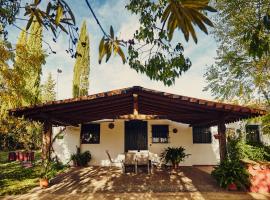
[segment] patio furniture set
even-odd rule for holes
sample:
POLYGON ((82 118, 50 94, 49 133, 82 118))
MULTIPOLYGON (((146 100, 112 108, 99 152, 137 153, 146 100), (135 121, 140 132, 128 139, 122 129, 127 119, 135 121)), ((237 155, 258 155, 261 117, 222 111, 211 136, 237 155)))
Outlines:
POLYGON ((122 169, 123 173, 126 173, 127 172, 127 168, 132 168, 137 175, 138 171, 138 168, 141 167, 146 166, 148 174, 153 172, 153 168, 154 166, 159 167, 161 166, 161 159, 158 155, 151 152, 147 150, 135 151, 137 150, 130 150, 127 152, 123 154, 119 154, 117 159, 114 160, 112 159, 108 150, 106 150, 106 153, 110 162, 110 166, 115 166, 113 165, 121 164, 122 169))

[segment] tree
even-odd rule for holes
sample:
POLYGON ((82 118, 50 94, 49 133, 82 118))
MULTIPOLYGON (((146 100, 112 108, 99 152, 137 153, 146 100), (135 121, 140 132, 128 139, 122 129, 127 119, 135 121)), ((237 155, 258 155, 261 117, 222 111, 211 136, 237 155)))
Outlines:
POLYGON ((42 99, 41 97, 42 102, 45 102, 52 101, 56 100, 56 94, 55 89, 56 83, 54 79, 53 81, 52 75, 50 72, 46 81, 42 86, 41 88, 42 94, 42 99))
MULTIPOLYGON (((113 27, 111 27, 109 33, 105 31, 88 0, 84 0, 86 4, 102 32, 103 36, 100 43, 99 54, 99 62, 105 57, 107 62, 110 58, 112 54, 119 55, 124 63, 128 62, 131 68, 135 70, 139 73, 146 74, 150 79, 160 81, 169 86, 174 84, 175 80, 190 68, 192 62, 183 55, 184 47, 179 41, 176 45, 172 40, 176 29, 180 30, 188 42, 190 35, 197 44, 197 38, 195 30, 195 26, 207 34, 208 33, 207 26, 213 26, 212 22, 207 18, 206 12, 215 12, 216 10, 209 5, 209 0, 161 0, 157 1, 149 0, 129 0, 126 7, 131 13, 139 16, 140 27, 135 33, 133 38, 126 40, 119 38, 114 34, 113 27)), ((53 39, 55 42, 60 32, 64 32, 70 36, 69 48, 66 50, 72 57, 76 57, 77 52, 73 51, 73 47, 77 44, 78 40, 76 37, 78 28, 77 29, 74 15, 68 4, 65 0, 50 0, 46 2, 45 6, 41 6, 42 0, 35 0, 34 2, 22 5, 21 1, 17 0, 11 2, 6 0, 0 2, 2 16, 0 21, 3 25, 2 35, 8 36, 7 26, 10 25, 17 27, 18 14, 23 8, 25 17, 21 20, 27 20, 26 29, 27 31, 32 23, 36 21, 44 27, 53 33, 53 39)), ((51 48, 51 53, 55 53, 51 48)))
MULTIPOLYGON (((119 55, 124 63, 128 61, 130 67, 139 73, 146 74, 150 79, 160 81, 169 86, 174 84, 175 80, 190 68, 192 62, 183 55, 184 47, 179 41, 176 45, 172 40, 176 30, 180 30, 188 42, 190 34, 196 43, 197 39, 195 30, 195 26, 207 34, 208 33, 207 26, 213 26, 212 22, 206 17, 206 12, 215 12, 215 9, 209 6, 209 0, 161 0, 157 1, 149 0, 130 0, 126 7, 131 13, 139 16, 140 28, 135 32, 134 37, 125 41, 114 34, 113 26, 111 27, 109 33, 103 28, 88 0, 84 0, 86 4, 102 32, 103 36, 100 43, 99 54, 99 62, 105 57, 107 62, 113 53, 119 55), (128 56, 124 55, 127 51, 128 56)), ((77 57, 78 53, 73 51, 73 47, 80 41, 76 38, 78 27, 77 29, 74 15, 65 0, 49 0, 41 6, 42 0, 27 1, 13 0, 15 1, 4 0, 0 2, 0 25, 0 34, 7 40, 9 25, 19 28, 17 21, 19 20, 28 21, 25 28, 27 32, 32 24, 37 22, 51 32, 55 42, 60 32, 64 32, 69 35, 69 46, 66 51, 73 57, 77 57), (25 17, 21 18, 17 15, 22 11, 25 17)), ((12 48, 4 48, 4 51, 0 52, 0 65, 0 70, 4 85, 4 94, 8 93, 13 95, 7 96, 6 102, 11 101, 10 97, 16 96, 21 93, 17 88, 9 87, 16 83, 15 78, 22 79, 16 74, 18 70, 12 70, 6 62, 6 58, 12 52, 12 48), (9 81, 8 77, 13 77, 9 81), (15 91, 19 92, 14 95, 15 91)), ((26 99, 31 105, 37 103, 36 95, 33 95, 34 101, 29 94, 26 99)), ((26 62, 32 63, 35 58, 31 59, 27 58, 26 62)), ((52 53, 55 53, 50 47, 52 53)), ((87 83, 82 81, 83 85, 87 83)))
POLYGON ((28 76, 25 77, 26 85, 27 88, 33 97, 31 103, 30 101, 30 105, 34 105, 40 102, 40 84, 42 72, 42 65, 45 64, 45 54, 42 48, 42 26, 37 22, 33 22, 30 28, 30 32, 28 36, 27 45, 27 53, 36 58, 39 62, 32 63, 31 62, 29 66, 26 66, 30 69, 28 70, 29 72, 28 76))
MULTIPOLYGON (((208 85, 205 89, 211 91, 216 98, 225 101, 234 101, 241 104, 249 104, 270 110, 270 63, 269 56, 265 51, 262 44, 269 45, 270 43, 270 39, 269 35, 262 26, 264 22, 263 16, 267 15, 270 7, 269 2, 265 0, 249 1, 249 3, 243 0, 232 1, 230 0, 221 0, 216 2, 216 7, 219 11, 219 15, 214 18, 216 26, 215 27, 214 34, 219 45, 217 53, 218 53, 215 64, 209 67, 205 75, 208 85), (261 26, 262 30, 257 29, 261 26), (258 36, 257 30, 260 32, 258 36), (254 43, 257 39, 258 41, 254 43)), ((265 133, 270 133, 270 114, 262 118, 263 123, 263 129, 265 133)), ((269 47, 265 46, 266 50, 269 47)))
POLYGON ((41 66, 45 58, 41 44, 41 26, 36 22, 32 24, 30 35, 24 30, 22 30, 17 41, 15 54, 10 52, 11 45, 1 39, 1 46, 0 50, 2 59, 0 71, 1 82, 0 99, 1 104, 0 106, 1 112, 0 129, 4 142, 3 146, 10 149, 9 141, 13 141, 12 145, 17 143, 22 145, 26 148, 36 148, 40 143, 41 124, 36 122, 31 122, 22 118, 18 119, 9 115, 8 110, 16 107, 33 105, 37 103, 40 97, 38 92, 40 85, 41 66), (13 62, 13 67, 8 66, 13 62))
POLYGON ((90 57, 89 53, 90 49, 89 40, 89 35, 87 30, 86 21, 84 21, 81 28, 80 32, 79 41, 77 45, 76 54, 76 59, 74 67, 73 78, 73 97, 77 97, 81 96, 88 95, 89 82, 90 62, 90 57))

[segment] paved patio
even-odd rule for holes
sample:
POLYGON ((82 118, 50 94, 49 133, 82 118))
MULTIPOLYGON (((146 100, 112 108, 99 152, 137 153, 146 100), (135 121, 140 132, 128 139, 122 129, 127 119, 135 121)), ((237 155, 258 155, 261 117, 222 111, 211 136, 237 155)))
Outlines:
POLYGON ((156 170, 153 174, 149 175, 143 171, 139 172, 137 175, 132 173, 124 174, 117 168, 93 167, 88 167, 86 168, 75 168, 66 173, 57 176, 51 183, 51 187, 47 189, 41 189, 37 187, 27 194, 19 196, 6 197, 3 199, 74 199, 78 200, 91 199, 112 199, 116 200, 121 199, 184 199, 204 200, 213 199, 217 200, 226 199, 244 200, 251 199, 270 199, 270 195, 256 194, 241 192, 228 192, 218 187, 210 174, 211 168, 207 167, 182 167, 177 170, 156 170))

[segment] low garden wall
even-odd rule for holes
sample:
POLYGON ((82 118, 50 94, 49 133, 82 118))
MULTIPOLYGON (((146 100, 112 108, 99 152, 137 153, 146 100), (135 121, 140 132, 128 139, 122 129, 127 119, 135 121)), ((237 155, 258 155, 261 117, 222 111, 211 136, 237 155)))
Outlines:
POLYGON ((242 160, 242 162, 246 165, 246 169, 247 169, 251 176, 250 179, 250 184, 251 182, 250 188, 249 188, 251 192, 268 193, 270 193, 270 162, 258 162, 247 160, 242 160))

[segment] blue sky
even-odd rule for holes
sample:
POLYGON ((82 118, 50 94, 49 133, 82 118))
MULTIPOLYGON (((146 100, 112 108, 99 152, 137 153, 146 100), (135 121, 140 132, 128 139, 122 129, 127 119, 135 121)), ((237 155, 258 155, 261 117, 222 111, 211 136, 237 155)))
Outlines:
MULTIPOLYGON (((202 91, 206 83, 203 76, 207 66, 213 64, 216 56, 216 44, 213 36, 204 34, 198 31, 198 45, 191 40, 187 44, 184 40, 179 31, 176 32, 177 37, 184 45, 185 50, 184 55, 190 58, 193 64, 189 71, 176 80, 175 85, 168 87, 164 86, 161 82, 152 81, 144 75, 139 74, 129 68, 128 64, 123 65, 121 60, 118 56, 112 57, 108 63, 98 64, 98 48, 99 42, 102 36, 101 32, 88 9, 84 0, 67 0, 75 15, 78 27, 80 27, 82 20, 86 20, 90 37, 90 58, 91 62, 90 71, 90 83, 89 92, 90 94, 126 87, 137 85, 153 89, 175 93, 183 95, 207 99, 213 99, 209 92, 202 91)), ((57 53, 48 55, 46 63, 43 67, 43 75, 42 80, 45 80, 50 71, 56 80, 57 68, 61 68, 63 72, 59 75, 58 90, 58 99, 70 98, 72 95, 72 81, 74 61, 65 51, 68 47, 68 41, 66 35, 61 35, 55 44, 52 40, 52 36, 48 32, 44 32, 45 40, 50 43, 53 48, 57 53)), ((108 30, 112 24, 119 37, 126 38, 131 38, 138 25, 138 19, 135 15, 131 15, 125 8, 126 0, 89 0, 104 28, 108 30)), ((9 33, 10 40, 15 44, 18 30, 9 33)), ((47 47, 44 43, 44 48, 47 49, 47 47)))

